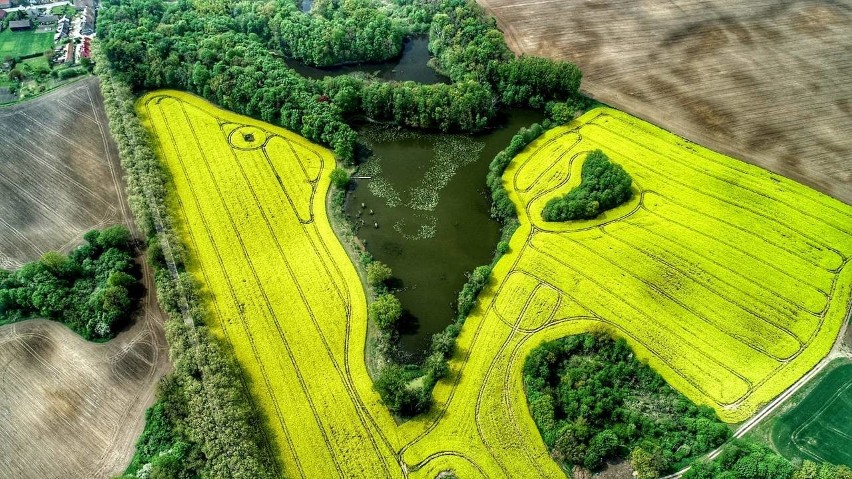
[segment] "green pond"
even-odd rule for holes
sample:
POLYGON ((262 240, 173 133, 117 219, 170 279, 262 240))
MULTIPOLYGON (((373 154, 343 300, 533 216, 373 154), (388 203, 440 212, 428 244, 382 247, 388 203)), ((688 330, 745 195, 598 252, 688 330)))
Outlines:
POLYGON ((385 62, 344 65, 322 68, 313 67, 291 59, 285 59, 285 63, 291 68, 305 77, 316 79, 321 79, 327 76, 335 76, 358 72, 371 74, 380 79, 391 81, 413 81, 424 84, 445 83, 449 82, 448 78, 435 72, 427 64, 431 58, 428 48, 428 37, 421 35, 408 38, 404 41, 403 48, 399 57, 385 62))
POLYGON ((500 127, 479 135, 424 134, 393 128, 370 126, 360 129, 361 138, 372 149, 373 157, 360 166, 357 175, 370 178, 353 180, 354 188, 348 195, 346 209, 351 221, 359 227, 358 236, 372 255, 392 268, 404 312, 402 323, 402 348, 416 360, 427 349, 432 335, 443 330, 453 320, 456 297, 466 280, 466 275, 476 267, 490 262, 500 235, 500 225, 490 218, 490 201, 485 182, 489 163, 498 152, 507 146, 511 138, 520 128, 542 120, 541 113, 525 110, 515 110, 508 113, 500 127))

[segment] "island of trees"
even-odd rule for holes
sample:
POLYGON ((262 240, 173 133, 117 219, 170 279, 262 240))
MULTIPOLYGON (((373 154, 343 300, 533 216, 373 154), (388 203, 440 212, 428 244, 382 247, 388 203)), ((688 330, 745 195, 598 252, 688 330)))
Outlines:
POLYGON ((613 340, 605 336, 583 334, 563 338, 541 345, 530 354, 525 363, 523 376, 532 415, 553 457, 567 465, 595 471, 607 461, 629 458, 640 479, 653 479, 685 465, 687 460, 700 455, 720 445, 730 437, 731 432, 710 407, 698 406, 667 384, 659 374, 638 360, 623 339, 613 340))
POLYGON ((74 249, 66 256, 56 252, 46 252, 39 261, 30 262, 13 272, 0 270, 0 324, 36 317, 41 317, 61 322, 88 340, 102 340, 111 338, 130 317, 141 295, 141 288, 133 259, 130 233, 122 226, 115 226, 101 231, 93 230, 85 234, 86 243, 74 249))
POLYGON ((549 200, 543 209, 542 216, 544 220, 554 222, 578 219, 589 219, 594 218, 604 211, 614 208, 630 199, 631 193, 632 178, 621 166, 613 162, 600 150, 594 150, 588 154, 582 167, 581 178, 581 184, 563 196, 549 200))

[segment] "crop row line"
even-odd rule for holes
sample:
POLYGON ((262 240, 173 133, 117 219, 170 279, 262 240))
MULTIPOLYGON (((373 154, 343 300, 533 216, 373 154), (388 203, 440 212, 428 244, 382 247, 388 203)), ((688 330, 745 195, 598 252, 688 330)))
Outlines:
MULTIPOLYGON (((278 421, 284 433, 302 476, 305 477, 303 472, 287 429, 278 402, 274 400, 275 395, 258 352, 253 335, 242 314, 237 294, 224 265, 224 261, 219 251, 216 240, 205 216, 203 215, 199 198, 195 195, 192 181, 184 161, 178 152, 177 141, 162 107, 159 112, 173 146, 175 154, 184 176, 190 187, 190 193, 206 233, 208 240, 211 244, 215 256, 230 293, 232 302, 236 307, 241 324, 247 337, 254 356, 261 369, 268 393, 272 396, 278 421)), ((196 251, 201 251, 195 235, 189 225, 189 215, 185 204, 180 195, 175 195, 184 217, 187 221, 186 233, 190 238, 196 251)), ((213 284, 204 262, 199 260, 199 266, 207 284, 213 284)), ((155 101, 159 104, 164 97, 158 96, 148 101, 145 105, 149 119, 154 117, 149 103, 155 101)), ((225 317, 218 303, 214 300, 212 302, 220 319, 225 317)), ((232 344, 228 330, 223 320, 222 329, 226 338, 232 344)), ((247 382, 242 368, 240 368, 242 383, 247 388, 247 382)), ((253 407, 257 408, 253 398, 249 395, 253 407)), ((162 155, 165 159, 165 151, 162 155)))

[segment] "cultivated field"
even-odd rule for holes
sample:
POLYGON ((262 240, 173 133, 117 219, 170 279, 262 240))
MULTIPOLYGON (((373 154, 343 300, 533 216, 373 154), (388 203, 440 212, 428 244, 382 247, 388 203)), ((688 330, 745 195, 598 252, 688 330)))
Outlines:
MULTIPOLYGON (((107 478, 121 473, 128 463, 144 423, 144 410, 152 403, 157 381, 169 367, 160 313, 148 269, 142 269, 148 293, 132 326, 104 345, 87 342, 60 323, 41 320, 31 320, 0 327, 0 477, 41 479, 70 477, 107 478)), ((74 246, 86 229, 120 222, 132 227, 118 174, 118 158, 106 124, 97 81, 92 78, 0 112, 0 257, 1 268, 9 268, 39 257, 44 251, 74 246)))
POLYGON ((849 447, 852 437, 852 424, 849 420, 849 412, 852 408, 852 363, 847 359, 837 360, 838 365, 819 378, 815 387, 796 405, 776 418, 772 421, 771 440, 774 447, 786 457, 848 465, 852 468, 852 452, 849 447))
MULTIPOLYGON (((696 402, 713 405, 727 422, 742 421, 806 372, 831 349, 846 313, 852 285, 852 268, 847 267, 852 249, 852 207, 778 176, 702 148, 616 110, 599 107, 583 116, 577 123, 551 130, 517 157, 504 176, 531 229, 517 232, 512 243, 523 250, 508 280, 519 291, 528 290, 554 301, 578 306, 627 337, 664 377, 696 402), (580 158, 598 147, 630 173, 637 189, 631 202, 604 214, 602 220, 547 224, 539 215, 548 199, 579 184, 580 158)), ((502 309, 497 301, 498 311, 509 322, 515 314, 510 300, 502 309)))
POLYGON ((11 268, 38 257, 48 250, 67 250, 82 240, 82 234, 91 229, 122 222, 129 217, 119 193, 123 190, 115 145, 110 138, 96 79, 78 81, 67 88, 61 88, 42 97, 0 110, 0 250, 0 267, 11 268))
POLYGON ((133 327, 104 344, 89 343, 60 323, 43 320, 31 320, 0 327, 0 362, 3 366, 0 382, 0 477, 41 479, 74 477, 107 478, 121 474, 132 456, 136 442, 144 424, 144 411, 153 402, 156 383, 169 366, 160 313, 153 290, 144 309, 146 316, 136 321, 133 327))
POLYGON ((16 31, 14 32, 8 28, 0 33, 0 60, 10 57, 14 59, 16 57, 42 53, 53 48, 53 31, 39 32, 35 30, 16 31))
POLYGON ((363 352, 367 324, 365 298, 356 272, 328 223, 324 201, 334 160, 329 152, 283 129, 224 111, 186 93, 162 91, 148 94, 139 101, 139 113, 157 140, 159 153, 172 178, 172 204, 192 259, 191 270, 204 286, 216 332, 233 345, 255 399, 265 416, 287 477, 433 477, 442 470, 455 469, 460 477, 559 477, 564 474, 550 458, 527 409, 521 378, 524 357, 542 341, 596 329, 627 337, 641 355, 691 398, 714 405, 727 421, 740 421, 797 379, 829 350, 846 310, 852 279, 847 263, 852 250, 852 208, 792 182, 693 145, 617 111, 600 108, 536 141, 511 165, 504 178, 515 202, 522 207, 521 226, 461 333, 449 376, 435 390, 437 404, 428 415, 397 425, 381 405, 365 370, 363 352), (598 147, 633 174, 637 188, 636 199, 594 222, 553 225, 542 222, 537 214, 547 199, 577 184, 583 153, 598 147))
POLYGON ((852 203, 852 137, 847 132, 852 113, 852 82, 848 81, 852 67, 852 7, 851 2, 813 2, 802 0, 786 2, 744 2, 688 0, 665 2, 610 0, 606 2, 479 0, 495 16, 513 51, 575 61, 584 73, 583 89, 599 100, 625 110, 712 149, 754 163, 852 203))

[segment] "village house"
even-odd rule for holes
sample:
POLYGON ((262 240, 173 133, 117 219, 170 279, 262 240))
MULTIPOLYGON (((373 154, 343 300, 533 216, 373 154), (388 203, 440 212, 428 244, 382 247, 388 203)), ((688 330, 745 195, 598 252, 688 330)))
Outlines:
POLYGON ((0 9, 4 9, 11 8, 12 6, 11 1, 9 0, 0 0, 0 9))
POLYGON ((41 25, 47 25, 52 24, 57 22, 58 18, 56 15, 41 15, 37 17, 36 22, 41 25))
POLYGON ((88 6, 84 8, 82 15, 81 31, 80 31, 82 35, 90 35, 94 33, 94 13, 93 9, 88 6))
POLYGON ((66 17, 64 16, 58 21, 56 33, 54 36, 54 43, 61 39, 65 37, 69 34, 71 27, 71 21, 66 17))
POLYGON ((77 57, 82 59, 83 58, 91 58, 91 39, 87 37, 84 37, 82 42, 79 47, 77 53, 77 57))
POLYGON ((17 31, 28 30, 32 27, 30 20, 18 20, 9 22, 9 28, 13 31, 17 31))
POLYGON ((75 47, 73 42, 69 42, 66 46, 65 51, 66 49, 65 55, 64 62, 69 64, 73 63, 74 59, 75 47))

